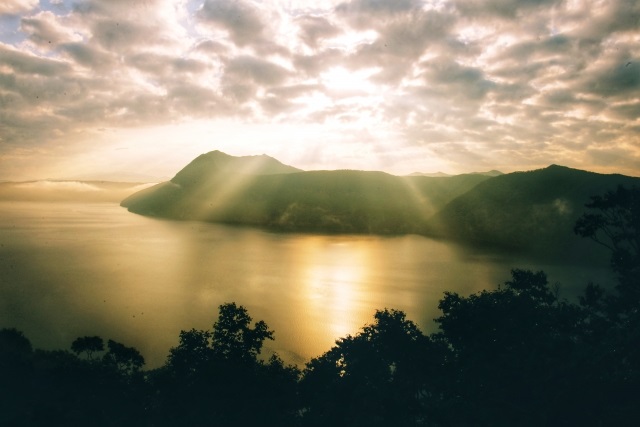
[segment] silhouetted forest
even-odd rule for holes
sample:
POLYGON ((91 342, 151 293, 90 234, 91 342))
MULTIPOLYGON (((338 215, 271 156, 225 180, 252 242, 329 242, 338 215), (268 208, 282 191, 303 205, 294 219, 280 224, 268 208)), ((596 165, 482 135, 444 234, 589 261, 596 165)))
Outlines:
POLYGON ((191 426, 209 425, 346 426, 580 426, 636 425, 640 417, 640 267, 640 189, 619 189, 591 199, 587 211, 573 226, 576 234, 609 248, 612 268, 619 278, 614 290, 588 284, 578 302, 563 301, 542 272, 513 269, 511 279, 494 290, 463 296, 448 291, 439 302, 438 331, 426 336, 403 312, 390 309, 377 311, 371 324, 364 326, 358 334, 339 338, 330 350, 307 363, 303 369, 285 364, 277 355, 265 360, 259 356, 264 342, 275 337, 264 321, 254 322, 245 308, 234 303, 222 304, 212 329, 183 331, 162 368, 143 371, 144 359, 136 349, 98 337, 80 337, 71 343, 70 350, 48 351, 33 349, 28 339, 17 329, 0 330, 0 425, 191 426))

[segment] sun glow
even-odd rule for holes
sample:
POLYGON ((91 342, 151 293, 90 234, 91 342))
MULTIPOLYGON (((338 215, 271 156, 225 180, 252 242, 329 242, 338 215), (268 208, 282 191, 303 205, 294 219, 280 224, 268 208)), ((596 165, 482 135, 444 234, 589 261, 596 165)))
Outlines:
POLYGON ((336 337, 355 333, 360 326, 363 315, 358 309, 362 307, 362 300, 366 293, 363 287, 367 280, 367 272, 370 261, 366 246, 354 241, 333 241, 320 237, 314 239, 308 239, 307 248, 304 252, 305 268, 301 273, 301 281, 304 285, 306 290, 306 312, 311 313, 320 322, 328 323, 325 328, 328 340, 336 337))
POLYGON ((377 88, 369 80, 371 76, 377 72, 377 69, 366 69, 354 71, 341 67, 334 67, 320 74, 320 82, 331 92, 336 92, 337 95, 343 94, 343 95, 371 93, 377 88))

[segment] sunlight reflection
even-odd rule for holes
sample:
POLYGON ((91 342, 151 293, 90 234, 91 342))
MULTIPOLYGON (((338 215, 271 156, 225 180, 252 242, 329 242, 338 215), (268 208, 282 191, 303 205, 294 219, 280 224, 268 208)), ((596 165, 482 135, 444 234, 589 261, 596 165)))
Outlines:
POLYGON ((364 285, 367 281, 370 261, 370 252, 366 245, 361 244, 357 241, 334 241, 330 239, 318 237, 313 239, 308 239, 302 261, 301 282, 304 286, 306 297, 303 301, 306 306, 305 310, 314 321, 325 325, 325 334, 333 338, 355 333, 363 324, 362 319, 371 313, 361 313, 366 299, 364 285))

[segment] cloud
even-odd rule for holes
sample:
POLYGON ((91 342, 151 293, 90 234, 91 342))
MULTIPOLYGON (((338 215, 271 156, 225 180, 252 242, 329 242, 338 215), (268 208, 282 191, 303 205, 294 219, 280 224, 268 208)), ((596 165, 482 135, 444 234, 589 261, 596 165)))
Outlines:
POLYGON ((372 25, 366 21, 372 18, 377 19, 384 19, 388 17, 392 17, 399 14, 406 14, 422 9, 422 2, 418 0, 397 0, 393 1, 377 0, 354 0, 337 5, 335 9, 337 14, 349 18, 353 24, 360 27, 372 25))
POLYGON ((165 76, 171 74, 197 74, 205 72, 209 67, 208 63, 197 59, 187 58, 178 58, 164 54, 158 54, 150 52, 140 52, 127 57, 127 62, 134 67, 142 71, 158 76, 165 76))
POLYGON ((446 57, 438 57, 421 64, 424 71, 421 76, 424 80, 426 85, 432 93, 440 96, 449 98, 453 97, 457 98, 461 98, 467 101, 474 100, 478 100, 484 98, 488 92, 494 88, 496 84, 486 78, 482 70, 478 68, 462 65, 446 57))
POLYGON ((119 50, 147 40, 148 34, 148 29, 130 22, 107 19, 103 19, 96 21, 93 25, 92 37, 104 48, 110 50, 119 50))
POLYGON ((578 17, 582 18, 581 24, 575 31, 581 38, 586 39, 600 40, 603 34, 612 34, 624 32, 637 32, 640 19, 640 5, 638 2, 622 0, 613 0, 596 4, 589 4, 593 2, 581 2, 583 7, 578 17))
POLYGON ((315 53, 306 55, 302 54, 293 54, 292 61, 294 67, 297 72, 305 77, 317 77, 322 71, 345 62, 347 57, 343 51, 339 49, 329 48, 315 53))
POLYGON ((615 99, 622 98, 626 99, 640 94, 640 55, 638 59, 630 60, 625 56, 613 58, 588 77, 583 84, 582 89, 589 92, 611 99, 615 99))
POLYGON ((14 15, 29 11, 34 9, 38 6, 39 0, 4 0, 0 5, 0 15, 14 15))
POLYGON ((9 46, 0 43, 0 65, 6 66, 14 73, 35 74, 45 76, 53 76, 65 73, 70 70, 70 66, 66 63, 62 61, 39 56, 17 50, 9 46))
POLYGON ((256 4, 249 1, 239 0, 233 2, 224 0, 205 0, 201 8, 198 13, 198 18, 205 24, 220 28, 226 30, 233 42, 239 46, 243 46, 260 41, 266 27, 261 18, 260 11, 256 4))
POLYGON ((285 68, 273 63, 253 56, 243 55, 232 59, 227 64, 225 70, 225 75, 229 78, 236 80, 252 81, 259 84, 270 85, 278 84, 284 81, 289 73, 285 68))
POLYGON ((16 184, 16 187, 27 189, 36 189, 53 191, 56 190, 74 191, 83 192, 97 192, 102 191, 102 189, 94 185, 88 183, 75 181, 57 181, 43 180, 41 181, 28 182, 16 184))
POLYGON ((534 10, 553 6, 563 0, 455 0, 454 3, 456 7, 463 15, 476 17, 491 16, 497 16, 503 18, 514 18, 525 13, 530 13, 534 10))
POLYGON ((78 65, 95 70, 102 70, 115 66, 117 62, 109 52, 101 48, 93 46, 80 42, 71 42, 69 43, 64 43, 59 46, 60 51, 65 53, 68 57, 78 65))
POLYGON ((304 15, 295 19, 299 27, 299 35, 303 42, 315 49, 322 40, 336 36, 341 33, 340 29, 326 18, 321 16, 304 15))
POLYGON ((378 23, 377 30, 378 37, 370 43, 362 43, 355 52, 346 59, 347 63, 353 68, 366 67, 380 67, 380 72, 372 79, 377 82, 387 84, 397 84, 412 71, 412 66, 426 53, 437 53, 448 50, 449 46, 447 39, 454 23, 454 18, 451 14, 434 11, 418 11, 399 16, 389 22, 378 23))
POLYGON ((208 39, 200 41, 195 45, 194 50, 201 53, 214 56, 225 55, 229 53, 229 47, 223 43, 219 41, 208 39))
POLYGON ((23 18, 20 25, 20 30, 26 34, 31 42, 38 46, 50 49, 61 43, 76 41, 80 37, 76 37, 70 29, 59 22, 55 15, 51 12, 41 12, 31 16, 23 18))
MULTIPOLYGON (((0 34, 0 160, 18 153, 48 153, 59 147, 59 158, 93 148, 95 135, 107 138, 110 134, 97 129, 149 129, 168 124, 223 122, 230 127, 269 123, 287 135, 291 127, 314 125, 329 128, 336 144, 346 143, 339 136, 351 132, 364 138, 362 144, 350 140, 348 147, 374 145, 383 151, 369 151, 385 161, 405 162, 419 153, 456 171, 490 166, 510 170, 508 161, 531 168, 555 162, 613 170, 615 161, 594 161, 595 157, 637 159, 640 122, 640 47, 637 42, 640 5, 628 1, 478 0, 464 1, 370 0, 302 2, 147 0, 89 0, 38 7, 37 2, 4 2, 0 9, 8 26, 0 34)), ((325 152, 344 153, 348 150, 334 147, 325 152)), ((624 162, 628 174, 635 162, 624 162)), ((191 137, 185 134, 182 143, 187 144, 191 137)), ((300 151, 317 152, 313 146, 300 151)), ((253 138, 267 138, 258 132, 253 138)))
POLYGON ((609 114, 615 119, 631 122, 637 120, 640 116, 640 101, 633 102, 627 103, 611 106, 609 109, 609 114))

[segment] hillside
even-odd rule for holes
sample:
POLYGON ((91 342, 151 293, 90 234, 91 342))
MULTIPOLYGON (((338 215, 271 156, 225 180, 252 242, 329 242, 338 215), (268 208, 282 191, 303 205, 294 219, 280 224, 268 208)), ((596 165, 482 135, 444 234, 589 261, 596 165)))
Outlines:
POLYGON ((171 180, 143 190, 125 199, 121 204, 133 212, 145 215, 184 220, 193 220, 262 226, 280 230, 317 232, 394 234, 415 233, 456 240, 464 243, 496 248, 579 259, 597 250, 591 245, 584 251, 584 240, 574 235, 572 227, 585 210, 584 205, 591 197, 614 189, 619 185, 640 186, 640 179, 621 175, 605 175, 553 165, 544 169, 491 176, 479 173, 444 177, 410 176, 399 177, 380 172, 346 170, 326 171, 301 171, 267 156, 234 157, 215 151, 200 156, 175 175, 171 180))
POLYGON ((621 175, 605 175, 553 165, 543 169, 526 172, 519 172, 498 176, 482 183, 449 203, 429 220, 429 233, 469 243, 536 252, 561 253, 578 256, 583 253, 584 240, 574 235, 573 228, 576 221, 585 211, 584 204, 590 201, 591 196, 600 195, 621 185, 628 186, 640 186, 640 179, 621 175))
POLYGON ((124 198, 150 185, 150 184, 131 182, 91 181, 49 180, 40 180, 40 181, 6 182, 0 182, 0 201, 27 201, 50 202, 87 202, 91 203, 102 202, 119 202, 124 198))
POLYGON ((349 170, 304 172, 283 164, 267 156, 233 157, 216 151, 200 156, 179 172, 170 180, 130 196, 121 203, 132 212, 167 218, 265 226, 285 230, 362 233, 418 233, 423 231, 427 219, 447 203, 490 177, 479 175, 462 175, 445 178, 419 177, 399 177, 380 172, 353 171, 349 170))
MULTIPOLYGON (((441 172, 429 173, 418 172, 414 172, 406 176, 414 176, 437 177, 447 177, 456 176, 441 172)), ((503 175, 503 173, 497 170, 489 170, 491 171, 479 172, 474 172, 468 173, 474 175, 483 175, 487 176, 492 177, 503 175)))

